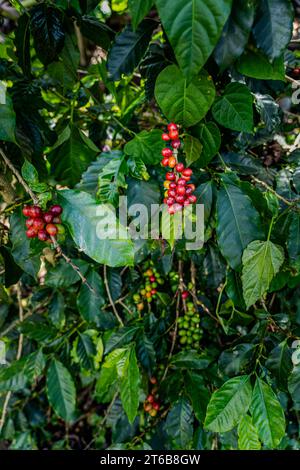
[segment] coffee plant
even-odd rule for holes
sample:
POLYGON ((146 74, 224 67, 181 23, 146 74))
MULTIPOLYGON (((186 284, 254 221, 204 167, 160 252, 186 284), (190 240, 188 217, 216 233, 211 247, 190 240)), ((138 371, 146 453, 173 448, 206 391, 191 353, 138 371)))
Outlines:
POLYGON ((299 450, 300 382, 300 112, 299 0, 46 0, 0 0, 0 449, 261 450, 270 449, 299 450), (188 209, 193 227, 202 218, 204 238, 196 248, 188 249, 187 239, 176 236, 178 216, 188 209), (159 232, 148 238, 139 236, 147 226, 146 212, 136 213, 134 207, 141 205, 149 211, 161 204, 159 232), (104 219, 108 237, 98 230, 104 219), (168 222, 172 229, 165 237, 162 229, 168 222), (124 218, 124 200, 128 208, 128 217, 124 218))

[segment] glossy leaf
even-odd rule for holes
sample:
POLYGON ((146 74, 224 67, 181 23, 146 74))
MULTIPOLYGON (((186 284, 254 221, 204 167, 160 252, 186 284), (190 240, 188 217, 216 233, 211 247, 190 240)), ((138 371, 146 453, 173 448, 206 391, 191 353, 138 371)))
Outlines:
POLYGON ((187 166, 189 166, 193 163, 197 161, 198 161, 201 156, 202 150, 202 145, 200 141, 197 138, 190 135, 186 135, 184 139, 184 150, 186 157, 186 162, 187 166))
POLYGON ((132 25, 134 30, 136 29, 139 24, 144 18, 147 14, 151 8, 154 2, 154 0, 128 0, 128 4, 129 8, 132 18, 132 25))
POLYGON ((140 158, 146 165, 156 165, 161 161, 162 157, 161 152, 165 145, 161 138, 162 133, 159 129, 154 129, 150 131, 145 130, 137 134, 136 134, 134 138, 127 143, 124 148, 124 152, 128 155, 136 159, 140 158))
POLYGON ((120 387, 120 392, 122 404, 126 413, 130 423, 133 422, 137 414, 139 402, 139 394, 140 374, 138 366, 134 348, 130 348, 126 355, 125 361, 121 378, 120 387))
POLYGON ((190 405, 186 399, 181 398, 173 406, 168 414, 164 427, 165 430, 170 439, 176 444, 177 448, 186 448, 190 442, 192 438, 193 430, 193 416, 192 409, 190 405))
POLYGON ((61 362, 53 358, 48 369, 46 378, 47 384, 47 393, 49 401, 56 414, 66 422, 71 422, 74 418, 76 402, 76 392, 74 383, 71 374, 61 362))
POLYGON ((164 69, 158 76, 155 88, 155 95, 157 102, 168 119, 187 127, 193 126, 202 119, 210 108, 214 100, 215 94, 215 89, 213 84, 206 73, 202 72, 198 77, 189 82, 175 65, 171 65, 164 69))
POLYGON ((90 270, 86 277, 88 285, 83 282, 77 298, 77 303, 78 309, 83 318, 88 322, 92 322, 99 326, 99 318, 101 314, 101 307, 105 304, 104 291, 105 293, 104 286, 102 279, 98 273, 94 270, 90 270))
POLYGON ((238 429, 238 448, 241 450, 260 450, 261 446, 257 432, 256 428, 255 428, 249 415, 245 415, 239 424, 238 429))

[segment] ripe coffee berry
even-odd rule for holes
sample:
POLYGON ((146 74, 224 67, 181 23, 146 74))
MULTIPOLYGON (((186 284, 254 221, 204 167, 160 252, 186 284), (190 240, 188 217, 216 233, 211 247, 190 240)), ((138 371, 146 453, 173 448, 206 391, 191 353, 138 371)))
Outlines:
POLYGON ((193 173, 193 171, 189 168, 184 168, 186 169, 182 170, 182 176, 188 176, 190 177, 193 173))
POLYGON ((26 227, 28 228, 32 227, 33 223, 35 219, 29 218, 28 218, 25 223, 26 227))
POLYGON ((51 223, 53 220, 53 216, 54 218, 53 214, 49 213, 51 212, 46 212, 43 217, 46 224, 47 223, 51 223))
POLYGON ((54 205, 50 208, 50 212, 54 215, 57 216, 61 215, 61 214, 63 211, 62 207, 59 205, 54 205))
POLYGON ((172 148, 176 149, 180 148, 181 143, 179 139, 176 139, 172 141, 171 144, 172 148))
POLYGON ((166 179, 170 181, 174 181, 176 179, 176 175, 174 173, 170 172, 169 172, 167 173, 166 174, 166 179))
POLYGON ((163 133, 162 136, 162 140, 165 141, 169 141, 170 139, 170 138, 169 134, 165 133, 163 133))
POLYGON ((43 229, 45 224, 44 220, 41 218, 37 218, 33 220, 33 222, 32 227, 37 231, 43 229))
POLYGON ((164 167, 167 167, 169 163, 169 157, 164 157, 161 162, 164 167))
POLYGON ((179 185, 176 190, 177 194, 183 196, 186 194, 186 190, 185 186, 181 185, 179 185))
POLYGON ((25 205, 22 210, 23 215, 26 217, 30 217, 31 215, 31 207, 27 205, 25 205))
POLYGON ((190 195, 188 198, 188 200, 191 201, 189 202, 193 204, 197 202, 197 197, 194 195, 190 195))
POLYGON ((187 299, 189 296, 189 292, 187 291, 183 291, 181 297, 182 295, 182 299, 187 299))
POLYGON ((41 218, 43 214, 41 209, 40 207, 35 205, 36 206, 32 206, 30 210, 30 216, 33 218, 41 218))
POLYGON ((168 148, 164 148, 161 153, 162 153, 163 158, 164 157, 168 157, 169 158, 173 155, 172 150, 168 148))
POLYGON ((176 171, 180 173, 184 170, 184 164, 182 163, 178 163, 176 166, 176 171))
POLYGON ((168 165, 170 168, 174 168, 176 165, 176 159, 173 155, 172 157, 170 157, 168 161, 168 165))
POLYGON ((32 227, 30 228, 26 231, 26 236, 29 238, 35 238, 36 236, 36 232, 32 227))
POLYGON ((176 190, 170 189, 168 191, 168 196, 171 197, 175 197, 176 195, 176 190))
POLYGON ((46 231, 46 230, 42 229, 43 230, 39 230, 37 235, 39 240, 42 241, 46 241, 50 238, 49 237, 46 231))
POLYGON ((169 137, 173 140, 177 140, 179 135, 178 130, 170 130, 169 133, 169 137))
POLYGON ((178 129, 177 125, 175 123, 171 122, 172 123, 169 123, 167 127, 168 131, 174 131, 178 129))

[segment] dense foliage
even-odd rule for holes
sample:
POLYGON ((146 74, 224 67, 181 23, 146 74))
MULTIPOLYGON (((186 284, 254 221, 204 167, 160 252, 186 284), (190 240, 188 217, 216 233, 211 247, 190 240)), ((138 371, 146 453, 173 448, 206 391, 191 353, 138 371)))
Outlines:
POLYGON ((300 373, 299 345, 300 333, 300 203, 299 90, 300 62, 297 11, 300 2, 288 0, 66 0, 50 1, 0 1, 0 210, 0 448, 11 449, 299 449, 300 373), (197 202, 204 205, 205 241, 202 248, 188 251, 183 240, 157 238, 153 240, 130 239, 124 223, 118 220, 119 195, 128 195, 128 206, 139 202, 148 207, 164 200, 165 169, 161 164, 162 136, 171 120, 179 126, 180 141, 179 160, 192 168, 197 202), (22 208, 35 203, 52 222, 52 206, 59 208, 50 234, 29 239, 22 208), (110 223, 120 225, 121 239, 98 238, 99 208, 110 210, 110 223))

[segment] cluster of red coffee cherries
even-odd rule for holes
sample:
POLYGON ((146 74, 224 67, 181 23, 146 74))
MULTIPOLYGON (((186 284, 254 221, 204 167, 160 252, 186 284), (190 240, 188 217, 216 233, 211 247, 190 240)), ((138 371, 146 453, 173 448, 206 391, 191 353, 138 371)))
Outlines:
POLYGON ((169 133, 162 133, 162 140, 169 143, 171 145, 162 150, 162 154, 163 158, 161 162, 164 167, 169 167, 172 171, 166 172, 166 181, 164 182, 165 194, 164 203, 168 205, 168 210, 170 214, 180 211, 184 207, 196 203, 197 198, 193 193, 196 185, 188 183, 190 181, 193 171, 189 168, 185 168, 183 163, 178 162, 177 157, 177 152, 181 145, 179 138, 178 126, 174 123, 169 123, 167 127, 169 133))
POLYGON ((150 379, 150 383, 154 386, 151 391, 151 392, 147 397, 144 403, 144 409, 151 417, 155 417, 160 409, 160 405, 158 399, 158 392, 157 381, 156 377, 151 377, 150 379))
POLYGON ((64 228, 61 224, 61 219, 60 215, 62 214, 63 210, 60 205, 54 205, 50 207, 50 209, 45 212, 39 206, 35 205, 31 206, 29 205, 25 205, 22 210, 23 214, 27 219, 25 223, 27 228, 26 233, 28 238, 37 238, 42 241, 46 242, 51 241, 51 237, 64 233, 64 228))

